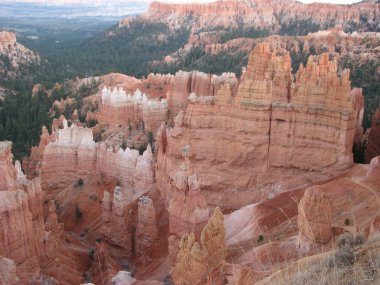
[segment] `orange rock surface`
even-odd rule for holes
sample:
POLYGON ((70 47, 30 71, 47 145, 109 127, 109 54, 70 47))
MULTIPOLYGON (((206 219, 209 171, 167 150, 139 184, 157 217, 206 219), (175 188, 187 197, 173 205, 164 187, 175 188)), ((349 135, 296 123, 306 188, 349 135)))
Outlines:
POLYGON ((301 240, 312 243, 325 243, 329 242, 332 236, 331 219, 331 202, 329 197, 323 193, 319 193, 319 190, 317 186, 314 186, 307 189, 298 207, 298 224, 300 235, 301 240))
MULTIPOLYGON (((380 21, 376 12, 379 8, 377 1, 368 1, 355 5, 339 5, 318 3, 306 4, 292 0, 286 1, 264 0, 246 1, 223 0, 205 4, 174 4, 155 2, 151 3, 149 10, 141 18, 153 21, 161 21, 166 23, 174 29, 179 23, 183 24, 187 22, 185 15, 192 15, 192 23, 191 27, 195 32, 205 28, 216 27, 237 27, 238 22, 242 23, 244 26, 270 29, 275 31, 279 30, 281 25, 288 24, 295 20, 309 20, 322 26, 327 26, 331 23, 331 19, 334 19, 336 25, 342 25, 350 21, 359 22, 361 16, 374 21, 380 21)), ((119 26, 127 26, 132 19, 128 18, 119 22, 119 26)))
POLYGON ((291 76, 289 55, 278 56, 264 44, 258 46, 250 56, 247 70, 235 89, 227 84, 222 85, 214 97, 208 98, 197 96, 189 97, 189 104, 184 113, 179 112, 173 129, 162 129, 158 137, 159 151, 158 156, 157 183, 162 192, 168 191, 170 172, 179 168, 182 147, 187 146, 191 148, 189 160, 194 171, 199 176, 200 186, 208 204, 219 206, 225 209, 235 208, 265 199, 283 191, 315 181, 326 179, 352 166, 352 145, 358 120, 356 111, 351 100, 351 87, 348 79, 349 71, 345 71, 341 77, 337 76, 337 61, 330 61, 327 54, 317 57, 310 57, 306 67, 301 67, 294 82, 291 76), (231 202, 224 197, 233 193, 235 198, 231 202))
POLYGON ((194 233, 184 235, 181 240, 180 245, 180 250, 178 254, 177 261, 172 273, 172 277, 175 284, 181 285, 200 284, 205 284, 212 270, 218 266, 225 257, 224 233, 223 216, 219 208, 216 208, 213 214, 210 218, 207 224, 202 231, 199 241, 196 240, 194 233))

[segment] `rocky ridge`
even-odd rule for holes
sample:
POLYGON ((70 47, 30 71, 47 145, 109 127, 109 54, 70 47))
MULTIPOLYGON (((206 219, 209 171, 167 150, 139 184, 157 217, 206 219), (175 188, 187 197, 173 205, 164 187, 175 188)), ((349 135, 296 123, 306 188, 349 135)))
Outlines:
MULTIPOLYGON (((236 28, 240 25, 244 27, 252 27, 272 30, 276 32, 280 31, 282 27, 304 21, 309 21, 320 26, 321 29, 334 25, 338 25, 342 26, 351 21, 359 24, 364 18, 371 23, 379 23, 379 17, 378 10, 380 5, 374 1, 366 1, 353 5, 339 5, 318 3, 306 4, 295 1, 240 1, 229 0, 225 1, 220 1, 204 4, 174 4, 155 2, 151 3, 148 11, 141 18, 151 21, 158 21, 166 23, 173 29, 188 25, 191 26, 193 33, 218 27, 231 28, 236 28)), ((131 20, 128 18, 120 21, 119 26, 127 26, 131 20)))
POLYGON ((15 77, 18 73, 21 67, 29 65, 33 63, 38 63, 40 60, 40 56, 36 53, 28 49, 22 45, 17 42, 15 33, 6 31, 0 31, 0 54, 2 57, 0 64, 0 74, 6 77, 15 77))

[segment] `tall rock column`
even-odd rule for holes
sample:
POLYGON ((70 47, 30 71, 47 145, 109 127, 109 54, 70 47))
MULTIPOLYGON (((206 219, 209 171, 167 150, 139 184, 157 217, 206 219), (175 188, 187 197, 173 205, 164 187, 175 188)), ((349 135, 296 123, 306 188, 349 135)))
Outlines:
POLYGON ((138 257, 145 263, 150 253, 150 248, 157 242, 158 236, 158 232, 156 218, 156 213, 152 199, 146 196, 142 196, 139 200, 138 205, 138 212, 136 232, 136 252, 138 257))
POLYGON ((189 163, 187 156, 190 151, 190 147, 183 147, 182 154, 185 158, 185 162, 181 165, 180 170, 175 173, 170 186, 170 198, 168 210, 169 216, 169 228, 170 232, 169 243, 169 254, 173 263, 175 261, 178 250, 178 246, 180 239, 184 234, 192 232, 194 233, 195 237, 199 238, 202 229, 208 220, 209 212, 206 201, 201 192, 200 185, 196 174, 191 174, 189 163))

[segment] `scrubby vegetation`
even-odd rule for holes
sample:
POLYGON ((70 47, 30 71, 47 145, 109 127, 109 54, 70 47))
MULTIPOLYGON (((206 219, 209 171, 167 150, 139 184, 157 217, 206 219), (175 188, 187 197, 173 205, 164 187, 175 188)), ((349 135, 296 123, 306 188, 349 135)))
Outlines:
POLYGON ((77 108, 79 119, 84 121, 84 115, 80 112, 83 102, 83 98, 92 93, 98 86, 98 82, 93 82, 88 85, 82 85, 78 91, 67 85, 63 85, 53 89, 49 97, 46 92, 42 87, 33 97, 31 91, 34 83, 33 78, 26 78, 23 80, 19 79, 13 80, 0 80, 0 85, 4 86, 13 91, 8 94, 3 101, 0 99, 0 140, 8 140, 13 142, 13 152, 15 159, 19 160, 24 157, 29 155, 32 146, 38 145, 42 126, 46 126, 49 130, 52 122, 53 116, 57 118, 63 113, 69 120, 75 108, 77 108), (65 108, 62 112, 55 110, 53 114, 49 116, 49 111, 54 101, 67 98, 72 97, 76 103, 73 105, 66 104, 65 108))
POLYGON ((271 34, 269 30, 261 29, 257 29, 253 27, 247 28, 240 26, 240 27, 233 29, 228 30, 224 32, 220 38, 220 43, 224 43, 230 40, 238 38, 261 38, 269 36, 271 34))
POLYGON ((354 285, 363 284, 377 284, 380 277, 380 235, 373 235, 367 240, 360 234, 354 235, 350 233, 345 233, 338 238, 335 251, 332 253, 318 255, 316 258, 305 258, 277 273, 273 277, 270 284, 277 285, 288 284, 301 285, 345 285, 350 284, 354 285))
POLYGON ((179 70, 189 71, 196 70, 208 73, 217 74, 221 74, 224 72, 234 72, 238 76, 240 76, 242 71, 242 67, 246 66, 248 61, 248 56, 246 52, 237 51, 236 49, 228 49, 216 54, 212 54, 205 52, 204 48, 200 46, 190 48, 192 49, 177 61, 172 63, 168 63, 152 64, 150 68, 151 72, 164 73, 174 73, 179 70))
POLYGON ((119 72, 139 77, 146 76, 149 72, 148 63, 155 60, 159 60, 181 48, 187 40, 189 35, 189 30, 182 28, 171 32, 165 23, 152 23, 138 19, 131 22, 129 26, 120 28, 116 25, 94 37, 89 38, 77 39, 78 38, 63 40, 58 43, 53 42, 49 43, 43 42, 31 42, 24 39, 24 43, 40 53, 48 62, 45 73, 50 74, 50 81, 61 81, 65 78, 71 78, 77 75, 84 77, 104 74, 112 72, 119 72))
POLYGON ((329 25, 323 26, 319 25, 321 24, 315 23, 310 19, 311 20, 301 20, 295 19, 297 20, 292 20, 288 23, 284 22, 281 26, 279 33, 280 35, 297 36, 303 36, 309 34, 307 33, 311 33, 331 27, 332 27, 336 24, 332 21, 329 25))

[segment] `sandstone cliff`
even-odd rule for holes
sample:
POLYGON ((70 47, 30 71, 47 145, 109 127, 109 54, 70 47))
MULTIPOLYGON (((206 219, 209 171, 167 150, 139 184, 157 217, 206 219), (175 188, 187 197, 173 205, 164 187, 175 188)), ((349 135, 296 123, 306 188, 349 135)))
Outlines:
MULTIPOLYGON (((5 166, 0 169, 0 176, 4 177, 7 184, 1 185, 0 190, 1 199, 0 210, 0 222, 1 226, 0 235, 0 254, 15 261, 17 275, 20 279, 20 284, 27 284, 33 280, 39 279, 42 275, 52 278, 58 277, 57 279, 68 283, 72 282, 76 283, 81 281, 81 275, 77 270, 86 264, 78 265, 75 254, 70 248, 66 248, 61 238, 63 234, 63 225, 58 223, 54 205, 53 203, 45 224, 43 210, 43 193, 40 184, 40 179, 28 180, 21 170, 21 165, 17 160, 15 166, 10 162, 12 161, 11 146, 11 142, 0 142, 0 165, 5 166), (59 271, 66 270, 67 274, 63 277, 59 271), (61 257, 66 255, 67 259, 61 257)), ((14 274, 9 266, 9 275, 2 275, 3 278, 10 278, 6 284, 14 284, 14 274)))
MULTIPOLYGON (((185 26, 191 24, 192 31, 196 32, 209 29, 213 27, 237 28, 239 22, 241 26, 268 29, 278 32, 281 28, 300 23, 304 20, 318 25, 323 28, 332 25, 339 25, 341 26, 350 22, 361 23, 364 18, 371 23, 379 23, 379 17, 378 11, 379 7, 377 1, 367 1, 353 5, 340 5, 316 3, 308 4, 303 4, 297 1, 239 1, 230 0, 226 1, 218 1, 206 4, 172 4, 155 2, 151 3, 149 10, 141 18, 151 21, 161 21, 168 24, 172 28, 178 28, 179 25, 185 26)), ((120 21, 119 26, 123 26, 128 25, 131 20, 130 18, 120 21)))
POLYGON ((160 75, 150 74, 145 80, 138 80, 133 78, 108 80, 107 78, 103 79, 105 85, 100 93, 101 101, 98 112, 89 112, 88 118, 92 118, 97 119, 99 123, 106 124, 112 127, 118 125, 127 126, 130 128, 144 124, 144 129, 155 133, 163 122, 171 122, 178 111, 186 107, 188 102, 189 95, 196 94, 203 96, 214 96, 221 85, 227 82, 233 86, 237 85, 237 80, 235 75, 231 73, 225 73, 220 76, 213 75, 195 71, 191 72, 184 72, 180 71, 173 75, 160 75), (106 87, 108 82, 114 87, 106 87))
POLYGON ((168 192, 170 172, 178 168, 181 163, 181 149, 185 146, 190 146, 189 160, 194 172, 199 176, 200 186, 208 204, 228 208, 238 208, 250 202, 256 202, 301 185, 327 178, 348 168, 352 163, 352 145, 358 122, 357 113, 351 100, 351 90, 348 69, 339 77, 337 73, 337 62, 329 59, 327 54, 316 57, 310 57, 306 66, 300 68, 294 81, 291 75, 291 64, 289 55, 278 56, 264 44, 257 46, 250 56, 248 67, 237 87, 233 88, 228 84, 221 85, 214 97, 190 96, 187 108, 184 113, 178 113, 174 128, 162 128, 157 138, 159 146, 157 176, 158 187, 163 192, 168 192), (234 193, 234 201, 226 201, 225 196, 234 193))

